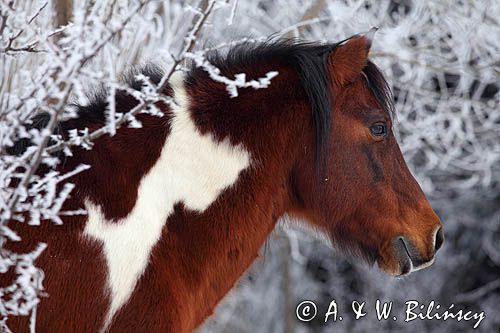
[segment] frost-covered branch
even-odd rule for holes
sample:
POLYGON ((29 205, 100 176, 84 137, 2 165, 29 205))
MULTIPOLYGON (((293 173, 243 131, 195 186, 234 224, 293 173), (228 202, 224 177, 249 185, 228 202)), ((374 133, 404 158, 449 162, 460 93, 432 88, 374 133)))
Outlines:
MULTIPOLYGON (((239 87, 265 88, 275 73, 270 72, 262 78, 248 81, 244 72, 227 78, 208 61, 206 53, 247 42, 263 41, 270 35, 299 37, 308 40, 337 41, 375 26, 381 27, 373 43, 371 57, 383 70, 394 91, 399 115, 395 129, 407 162, 444 222, 446 238, 443 255, 432 268, 395 284, 358 265, 342 260, 321 242, 298 229, 277 230, 279 237, 270 241, 264 263, 258 263, 244 282, 235 289, 206 327, 215 331, 280 331, 286 324, 278 319, 287 317, 280 300, 285 294, 297 300, 328 295, 339 299, 384 297, 399 300, 409 296, 423 298, 430 296, 451 299, 458 293, 468 301, 493 314, 499 301, 497 283, 493 273, 500 265, 500 231, 498 201, 500 194, 500 115, 499 72, 500 3, 494 0, 457 2, 452 0, 428 2, 381 0, 324 1, 320 0, 262 1, 150 1, 140 0, 74 1, 73 15, 67 25, 55 28, 53 8, 41 2, 0 0, 0 201, 1 269, 19 271, 19 279, 12 282, 23 296, 14 304, 10 296, 20 294, 2 289, 0 330, 7 329, 7 316, 25 314, 34 316, 36 303, 44 295, 40 273, 32 262, 38 254, 27 257, 5 251, 4 242, 24 237, 8 227, 23 220, 27 223, 61 223, 63 216, 86 213, 82 210, 66 211, 63 200, 72 193, 71 177, 88 167, 83 165, 65 174, 54 172, 60 164, 56 151, 70 156, 74 148, 92 149, 100 137, 114 134, 122 126, 140 127, 136 115, 143 113, 160 115, 155 105, 172 102, 163 92, 172 74, 189 61, 205 70, 211 78, 225 85, 230 96, 236 96, 239 87), (53 130, 59 121, 73 118, 77 115, 68 103, 86 104, 90 87, 101 85, 108 93, 105 125, 95 130, 70 130, 67 137, 55 135, 53 130), (132 65, 150 61, 162 64, 166 72, 158 86, 145 77, 135 77, 144 85, 139 92, 120 81, 120 74, 132 65), (138 104, 130 110, 116 110, 114 95, 118 90, 134 96, 138 104), (287 276, 281 271, 284 245, 290 246, 291 265, 287 276), (29 140, 32 145, 25 150, 12 153, 14 142, 29 140), (43 123, 32 123, 34 114, 46 113, 43 123), (285 275, 289 281, 285 289, 281 283, 285 275)), ((381 329, 380 323, 371 321, 346 321, 350 330, 368 331, 381 329)), ((483 322, 485 331, 496 331, 493 320, 483 322)), ((393 330, 406 330, 399 322, 391 323, 393 330)), ((433 322, 442 332, 450 328, 433 322)), ((418 325, 416 330, 426 331, 430 328, 418 325)))
POLYGON ((229 94, 233 98, 238 96, 237 88, 246 88, 250 87, 254 89, 258 89, 267 88, 270 84, 272 78, 278 75, 278 71, 271 71, 265 74, 265 76, 258 79, 247 81, 245 73, 234 74, 235 78, 231 79, 223 76, 218 68, 205 59, 203 51, 192 53, 186 53, 185 58, 193 59, 197 67, 203 68, 209 75, 212 80, 219 82, 224 83, 229 94))
MULTIPOLYGON (((169 79, 185 60, 187 54, 194 50, 203 28, 215 9, 227 6, 227 2, 207 1, 204 9, 195 11, 191 27, 184 27, 186 8, 196 8, 190 5, 184 7, 171 3, 167 5, 149 0, 132 0, 120 2, 76 3, 70 23, 50 31, 53 14, 47 4, 34 8, 30 1, 9 2, 0 9, 0 29, 3 41, 0 45, 0 56, 3 62, 0 84, 0 180, 2 187, 0 194, 0 241, 2 253, 0 260, 0 265, 14 269, 23 283, 14 282, 7 290, 25 294, 28 300, 23 308, 19 306, 21 299, 17 296, 8 302, 19 302, 2 313, 3 317, 2 325, 7 329, 7 315, 28 315, 28 308, 34 319, 40 293, 28 292, 32 290, 42 290, 41 281, 27 278, 27 271, 18 269, 26 264, 35 272, 37 268, 23 257, 5 250, 4 245, 10 241, 21 241, 23 235, 17 234, 11 224, 19 222, 37 225, 45 221, 62 224, 61 216, 84 214, 82 209, 70 211, 64 210, 64 203, 75 186, 67 181, 77 173, 83 172, 91 166, 82 165, 64 174, 55 171, 60 162, 55 153, 62 150, 65 155, 71 155, 71 147, 91 149, 98 138, 104 135, 114 135, 117 129, 126 124, 131 127, 141 127, 140 122, 135 117, 139 112, 161 116, 156 107, 158 103, 171 103, 170 98, 162 94, 169 79), (143 83, 142 89, 137 91, 120 82, 117 73, 126 70, 126 65, 117 67, 116 57, 122 57, 118 50, 129 49, 134 29, 144 29, 143 40, 137 40, 136 50, 144 50, 143 43, 149 39, 164 43, 164 55, 169 55, 179 42, 183 43, 176 57, 164 60, 172 61, 158 87, 147 77, 139 75, 135 78, 143 83), (87 129, 69 130, 67 139, 53 133, 60 121, 72 118, 76 115, 74 108, 68 106, 72 100, 85 104, 85 92, 89 89, 86 82, 102 83, 109 93, 106 115, 106 125, 92 132, 87 129), (114 95, 119 89, 137 98, 138 104, 125 112, 116 112, 114 95), (29 140, 30 146, 18 151, 16 141, 29 140), (33 117, 38 114, 42 116, 42 122, 33 117), (33 58, 34 53, 40 54, 39 58, 33 58)), ((247 84, 239 78, 237 84, 247 84)), ((40 252, 45 248, 40 244, 40 252)), ((159 48, 152 45, 151 50, 159 48)))

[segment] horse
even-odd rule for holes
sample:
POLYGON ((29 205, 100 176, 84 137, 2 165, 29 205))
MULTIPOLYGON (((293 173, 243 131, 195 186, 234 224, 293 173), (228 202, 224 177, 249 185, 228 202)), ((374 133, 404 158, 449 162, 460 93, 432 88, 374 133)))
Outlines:
MULTIPOLYGON (((64 216, 64 224, 43 223, 38 227, 15 224, 25 241, 6 244, 13 250, 26 252, 41 240, 49 245, 36 262, 45 272, 44 286, 48 295, 37 306, 36 329, 43 332, 189 332, 199 327, 257 257, 260 249, 280 218, 286 214, 295 217, 329 237, 333 245, 393 276, 403 276, 432 264, 443 241, 442 224, 406 165, 393 131, 395 112, 391 90, 381 71, 368 57, 372 41, 372 34, 359 34, 337 43, 311 42, 283 39, 237 45, 225 53, 214 51, 206 56, 226 77, 245 72, 248 79, 256 79, 271 71, 279 72, 267 89, 240 88, 238 97, 230 99, 225 84, 213 80, 205 70, 194 66, 173 75, 162 93, 172 98, 175 103, 156 102, 162 117, 139 113, 141 128, 121 127, 114 136, 101 136, 92 149, 74 148, 72 157, 65 157, 57 169, 68 172, 83 162, 92 168, 73 176, 75 191, 63 206, 65 210, 85 208, 87 215, 64 216)), ((79 106, 79 117, 59 123, 60 134, 72 128, 95 130, 106 124, 106 92, 96 93, 88 105, 79 106)), ((117 91, 115 98, 117 112, 126 112, 139 103, 128 91, 117 91)), ((158 84, 164 73, 150 65, 142 73, 158 84)), ((7 322, 16 332, 27 326, 22 317, 13 317, 7 322)))

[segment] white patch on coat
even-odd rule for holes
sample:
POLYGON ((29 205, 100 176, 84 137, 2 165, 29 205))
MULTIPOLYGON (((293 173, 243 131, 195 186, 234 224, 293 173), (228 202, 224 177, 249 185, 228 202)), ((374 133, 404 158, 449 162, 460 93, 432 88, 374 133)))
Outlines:
POLYGON ((139 186, 137 200, 131 212, 124 218, 118 221, 107 221, 104 217, 101 208, 87 200, 88 220, 84 231, 85 235, 102 242, 108 270, 108 280, 111 297, 111 303, 103 329, 107 328, 116 313, 129 299, 138 280, 147 267, 151 251, 160 238, 164 226, 176 203, 182 202, 186 208, 201 212, 208 208, 224 190, 236 183, 240 173, 250 165, 250 155, 241 145, 235 146, 231 145, 228 139, 218 143, 210 133, 202 135, 196 128, 190 116, 188 95, 185 90, 182 75, 174 75, 170 81, 177 106, 172 107, 171 131, 156 163, 142 179, 139 186))

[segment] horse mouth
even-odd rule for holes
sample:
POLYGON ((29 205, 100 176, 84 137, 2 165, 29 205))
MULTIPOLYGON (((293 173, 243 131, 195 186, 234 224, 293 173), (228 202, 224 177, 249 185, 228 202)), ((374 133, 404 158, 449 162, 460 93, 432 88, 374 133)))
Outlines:
POLYGON ((398 247, 400 248, 399 255, 399 262, 400 272, 399 276, 404 276, 409 275, 412 271, 413 267, 413 263, 411 257, 410 252, 407 245, 402 237, 398 237, 397 240, 401 245, 398 247))
POLYGON ((430 266, 434 263, 434 256, 429 260, 423 259, 409 241, 400 236, 393 239, 393 249, 394 255, 392 260, 392 264, 389 264, 380 257, 377 261, 381 270, 391 275, 398 277, 402 277, 407 276, 412 273, 430 266))

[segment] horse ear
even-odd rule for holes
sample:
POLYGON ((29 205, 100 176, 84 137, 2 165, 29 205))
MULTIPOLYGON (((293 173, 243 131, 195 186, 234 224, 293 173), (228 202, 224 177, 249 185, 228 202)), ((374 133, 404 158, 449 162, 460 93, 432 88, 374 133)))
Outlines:
POLYGON ((371 28, 366 34, 354 36, 337 46, 329 57, 329 62, 332 69, 331 75, 335 84, 341 87, 355 80, 366 65, 368 57, 368 53, 370 49, 374 35, 378 28, 371 28))

